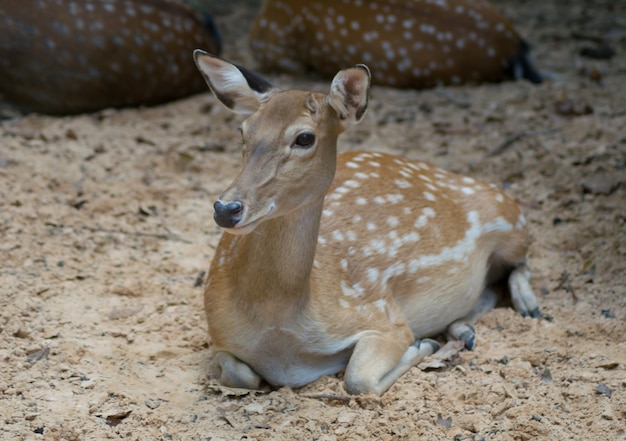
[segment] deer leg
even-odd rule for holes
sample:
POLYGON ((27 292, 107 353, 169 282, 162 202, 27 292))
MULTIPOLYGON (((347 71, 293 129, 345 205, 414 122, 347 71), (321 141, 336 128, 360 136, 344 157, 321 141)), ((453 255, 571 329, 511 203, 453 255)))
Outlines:
POLYGON ((345 373, 345 387, 347 392, 351 394, 361 394, 374 393, 379 396, 389 389, 395 381, 412 367, 418 364, 421 360, 439 350, 439 345, 436 341, 428 339, 418 340, 408 346, 403 346, 397 335, 391 335, 371 334, 360 339, 356 344, 345 373))
POLYGON ((448 338, 463 341, 467 350, 472 350, 475 346, 475 342, 476 336, 474 327, 472 325, 478 321, 483 315, 495 307, 499 297, 497 292, 491 286, 487 286, 483 291, 476 304, 467 316, 457 320, 448 326, 447 330, 448 338))
POLYGON ((256 373, 245 363, 241 361, 228 352, 219 351, 215 353, 211 368, 213 375, 223 385, 227 387, 251 389, 256 390, 260 389, 260 385, 262 380, 260 376, 256 373))
MULTIPOLYGON (((454 322, 448 327, 447 332, 449 338, 463 341, 467 349, 472 350, 475 345, 475 331, 472 325, 478 321, 484 314, 494 308, 499 299, 499 295, 493 286, 488 285, 482 293, 478 301, 470 313, 466 316, 454 322)), ((541 312, 529 282, 530 273, 526 266, 522 264, 514 268, 511 272, 508 279, 508 284, 514 309, 525 317, 538 318, 542 316, 541 312)))
POLYGON ((508 284, 513 305, 516 311, 517 311, 525 317, 529 316, 535 318, 540 318, 542 315, 535 296, 529 283, 530 273, 526 266, 522 264, 513 269, 508 279, 508 284))

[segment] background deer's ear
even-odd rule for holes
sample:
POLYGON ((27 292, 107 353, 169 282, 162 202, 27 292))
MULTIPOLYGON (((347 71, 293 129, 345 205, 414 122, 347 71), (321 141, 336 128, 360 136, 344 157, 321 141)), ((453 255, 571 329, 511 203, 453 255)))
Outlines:
POLYGON ((328 99, 328 103, 332 109, 334 109, 345 128, 351 124, 355 124, 361 121, 367 109, 369 97, 370 83, 370 72, 366 65, 359 64, 353 67, 338 72, 331 83, 331 89, 328 99))
POLYGON ((218 100, 226 107, 235 113, 244 114, 254 113, 258 108, 261 102, 275 89, 269 82, 257 74, 249 70, 226 61, 200 50, 194 50, 194 57, 195 63, 205 79, 210 89, 218 100))

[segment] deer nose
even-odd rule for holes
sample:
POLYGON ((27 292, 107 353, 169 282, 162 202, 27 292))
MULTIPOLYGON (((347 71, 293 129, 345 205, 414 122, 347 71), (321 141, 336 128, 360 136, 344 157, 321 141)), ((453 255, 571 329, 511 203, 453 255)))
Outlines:
POLYGON ((243 203, 239 201, 233 201, 225 204, 220 199, 214 203, 214 221, 220 226, 224 228, 231 228, 241 221, 244 208, 243 203))

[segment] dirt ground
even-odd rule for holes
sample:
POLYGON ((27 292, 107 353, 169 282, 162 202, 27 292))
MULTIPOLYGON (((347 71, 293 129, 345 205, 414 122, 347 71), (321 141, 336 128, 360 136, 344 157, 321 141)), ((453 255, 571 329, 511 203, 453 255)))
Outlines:
MULTIPOLYGON (((397 440, 521 440, 538 439, 565 440, 626 439, 626 56, 626 5, 622 2, 549 1, 545 2, 504 0, 496 2, 533 46, 536 65, 552 79, 537 87, 525 82, 404 92, 375 86, 366 120, 340 138, 340 149, 382 150, 420 159, 504 186, 524 206, 533 240, 529 255, 534 287, 546 318, 538 320, 523 318, 507 308, 497 308, 477 324, 478 346, 442 369, 412 369, 382 397, 345 397, 340 376, 323 378, 299 390, 284 388, 268 393, 238 393, 217 388, 206 374, 211 355, 202 303, 202 282, 220 233, 212 219, 212 202, 239 169, 236 127, 241 119, 224 110, 208 93, 154 108, 103 111, 95 114, 58 118, 31 114, 1 121, 0 139, 0 440, 90 440, 113 439, 150 440, 397 440), (602 38, 618 53, 609 61, 580 56, 581 49, 595 45, 602 38)), ((224 56, 255 67, 243 33, 255 11, 249 5, 216 6, 217 20, 225 39, 224 56)), ((269 75, 274 84, 325 91, 329 84, 317 78, 295 78, 269 75)))

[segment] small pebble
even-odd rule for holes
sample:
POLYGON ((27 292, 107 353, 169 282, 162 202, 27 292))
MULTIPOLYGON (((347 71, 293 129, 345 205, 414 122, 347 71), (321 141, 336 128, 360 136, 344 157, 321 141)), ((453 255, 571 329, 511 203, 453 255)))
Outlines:
POLYGON ((611 398, 612 394, 612 390, 607 386, 604 384, 599 384, 596 388, 596 392, 600 394, 602 394, 608 397, 609 398, 611 398))
POLYGON ((611 318, 611 319, 615 318, 615 313, 612 311, 608 309, 604 309, 601 311, 601 315, 607 318, 611 318))
POLYGON ((145 401, 145 405, 149 408, 151 409, 155 409, 159 407, 160 406, 160 402, 157 400, 155 400, 149 399, 145 401))

